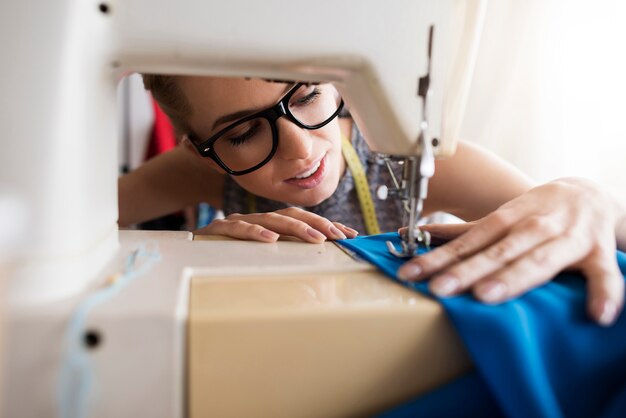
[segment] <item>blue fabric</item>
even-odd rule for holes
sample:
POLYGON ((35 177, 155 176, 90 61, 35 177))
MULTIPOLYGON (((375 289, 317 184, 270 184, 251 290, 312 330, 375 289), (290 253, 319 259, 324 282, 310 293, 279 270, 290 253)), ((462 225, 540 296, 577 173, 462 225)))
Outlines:
MULTIPOLYGON (((585 303, 586 291, 583 276, 571 273, 562 273, 554 280, 514 300, 495 306, 484 305, 467 294, 440 300, 466 346, 476 366, 476 373, 388 413, 386 417, 413 416, 449 416, 450 406, 456 404, 465 416, 556 417, 626 417, 626 315, 622 315, 612 327, 604 328, 597 325, 587 316, 585 303), (467 408, 456 402, 459 394, 465 392, 485 401, 475 408, 467 408)), ((389 239, 399 247, 399 237, 397 232, 340 241, 342 245, 374 264, 388 276, 404 285, 429 295, 426 283, 406 283, 396 278, 396 272, 403 261, 388 253, 385 243, 389 239)), ((626 254, 618 252, 617 258, 622 274, 626 274, 626 254)))
POLYGON ((378 418, 422 417, 433 418, 468 417, 494 418, 504 416, 493 397, 485 385, 484 380, 475 372, 454 381, 443 388, 410 402, 378 415, 378 418))

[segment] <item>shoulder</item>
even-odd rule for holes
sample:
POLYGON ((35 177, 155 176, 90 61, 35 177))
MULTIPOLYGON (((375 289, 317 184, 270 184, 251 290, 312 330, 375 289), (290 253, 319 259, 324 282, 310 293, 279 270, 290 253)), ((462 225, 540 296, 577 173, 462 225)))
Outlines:
POLYGON ((132 172, 120 178, 118 184, 119 212, 120 216, 119 221, 120 225, 127 225, 152 219, 180 210, 188 206, 204 202, 219 208, 222 204, 222 191, 224 183, 224 175, 216 171, 209 166, 190 150, 186 149, 182 144, 172 150, 151 159, 132 172))

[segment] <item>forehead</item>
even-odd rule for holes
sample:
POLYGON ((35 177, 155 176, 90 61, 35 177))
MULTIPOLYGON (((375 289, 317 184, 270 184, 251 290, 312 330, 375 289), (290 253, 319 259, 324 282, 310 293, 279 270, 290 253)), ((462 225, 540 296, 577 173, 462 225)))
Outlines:
POLYGON ((273 105, 285 91, 285 84, 270 82, 258 79, 229 78, 186 76, 180 78, 180 86, 192 109, 191 123, 192 127, 201 130, 213 125, 213 122, 221 116, 244 110, 261 109, 273 105))

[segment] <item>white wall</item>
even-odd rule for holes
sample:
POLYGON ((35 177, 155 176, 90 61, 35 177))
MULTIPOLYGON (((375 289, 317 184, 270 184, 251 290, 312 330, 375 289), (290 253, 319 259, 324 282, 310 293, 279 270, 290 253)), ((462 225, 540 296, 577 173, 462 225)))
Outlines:
POLYGON ((626 3, 622 0, 491 0, 488 7, 485 30, 462 133, 464 138, 481 144, 505 158, 540 182, 569 175, 585 176, 614 187, 626 195, 626 23, 626 3))
POLYGON ((130 170, 137 168, 145 160, 148 143, 154 125, 154 114, 149 94, 144 88, 140 74, 134 73, 122 79, 118 85, 118 126, 119 136, 118 157, 120 165, 127 164, 130 170))
POLYGON ((4 416, 4 385, 7 378, 4 373, 5 354, 4 343, 4 337, 6 326, 6 312, 7 298, 6 291, 13 261, 14 254, 18 253, 25 244, 24 232, 28 218, 28 209, 17 199, 9 193, 0 193, 0 309, 0 418, 4 416))

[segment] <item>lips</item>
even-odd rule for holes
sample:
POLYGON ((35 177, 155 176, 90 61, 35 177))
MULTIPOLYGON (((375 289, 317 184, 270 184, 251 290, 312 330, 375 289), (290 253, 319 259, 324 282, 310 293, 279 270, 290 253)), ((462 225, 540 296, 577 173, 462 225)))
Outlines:
POLYGON ((324 157, 310 167, 289 179, 285 180, 286 183, 305 189, 310 189, 315 187, 321 183, 327 171, 326 162, 327 164, 327 155, 324 155, 324 157))
POLYGON ((304 179, 309 177, 317 171, 321 163, 321 160, 318 161, 318 162, 314 164, 314 166, 301 174, 298 175, 293 178, 297 179, 304 179))

